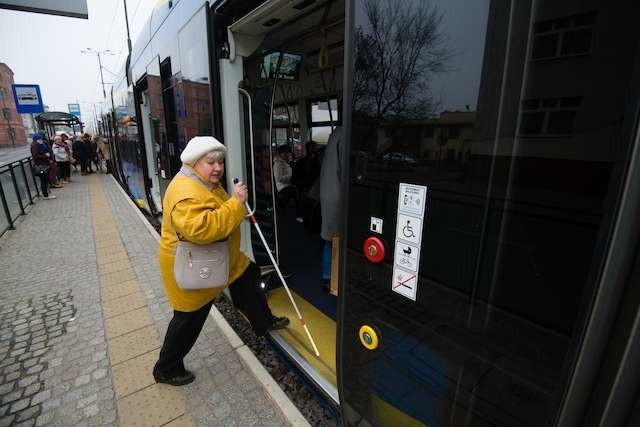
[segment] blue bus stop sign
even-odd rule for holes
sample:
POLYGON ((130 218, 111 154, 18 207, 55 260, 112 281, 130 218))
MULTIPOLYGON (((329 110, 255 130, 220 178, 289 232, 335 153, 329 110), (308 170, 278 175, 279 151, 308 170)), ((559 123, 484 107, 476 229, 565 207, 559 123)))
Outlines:
POLYGON ((42 99, 39 85, 13 84, 12 89, 17 110, 19 114, 27 113, 40 113, 44 112, 42 99))
POLYGON ((68 105, 68 109, 69 113, 79 118, 81 117, 80 105, 76 103, 69 103, 68 105))

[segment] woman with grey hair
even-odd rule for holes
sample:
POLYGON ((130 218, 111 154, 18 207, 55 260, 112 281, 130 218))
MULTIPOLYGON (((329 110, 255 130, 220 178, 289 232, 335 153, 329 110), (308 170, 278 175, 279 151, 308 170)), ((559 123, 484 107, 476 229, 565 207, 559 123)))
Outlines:
POLYGON ((269 330, 284 328, 289 324, 289 318, 273 316, 267 304, 266 297, 259 285, 260 274, 258 268, 240 249, 240 226, 246 214, 244 205, 248 196, 247 186, 242 181, 234 185, 233 195, 229 196, 221 184, 224 172, 225 147, 212 136, 193 137, 181 153, 182 169, 172 180, 163 197, 163 216, 158 254, 163 283, 174 314, 169 324, 159 358, 153 370, 154 377, 157 382, 180 386, 192 382, 195 378, 194 374, 184 368, 183 360, 194 344, 203 326, 214 300, 224 288, 228 286, 235 305, 246 314, 256 334, 263 335, 269 330), (175 249, 178 243, 178 236, 182 239, 200 246, 227 239, 229 251, 228 263, 229 273, 226 286, 197 290, 180 288, 174 276, 175 249))

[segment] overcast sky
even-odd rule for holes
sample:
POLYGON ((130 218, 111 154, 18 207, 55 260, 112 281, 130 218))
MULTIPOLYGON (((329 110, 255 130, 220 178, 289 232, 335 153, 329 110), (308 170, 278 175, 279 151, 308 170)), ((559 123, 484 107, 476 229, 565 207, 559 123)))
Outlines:
MULTIPOLYGON (((68 111, 67 103, 81 102, 82 121, 91 121, 93 104, 103 100, 97 56, 93 54, 80 53, 88 48, 98 51, 110 49, 115 55, 101 54, 103 67, 117 74, 126 58, 127 50, 123 0, 87 0, 89 20, 0 9, 0 61, 5 63, 13 70, 15 84, 39 84, 44 103, 49 106, 51 111, 68 111)), ((133 41, 150 15, 156 0, 128 0, 127 5, 131 35, 133 41)), ((103 70, 104 82, 113 82, 113 75, 103 70)), ((111 85, 105 85, 108 95, 111 85)))

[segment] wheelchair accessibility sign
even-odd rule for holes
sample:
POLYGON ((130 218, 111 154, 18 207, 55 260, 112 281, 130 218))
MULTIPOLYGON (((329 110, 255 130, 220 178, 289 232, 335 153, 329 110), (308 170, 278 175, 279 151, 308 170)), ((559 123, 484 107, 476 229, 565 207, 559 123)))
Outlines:
POLYGON ((421 241, 422 227, 422 220, 414 217, 399 213, 397 217, 398 219, 396 237, 396 239, 405 241, 419 245, 421 241))
POLYGON ((400 183, 398 199, 394 261, 392 284, 392 290, 416 302, 423 222, 428 192, 427 186, 404 183, 400 183))

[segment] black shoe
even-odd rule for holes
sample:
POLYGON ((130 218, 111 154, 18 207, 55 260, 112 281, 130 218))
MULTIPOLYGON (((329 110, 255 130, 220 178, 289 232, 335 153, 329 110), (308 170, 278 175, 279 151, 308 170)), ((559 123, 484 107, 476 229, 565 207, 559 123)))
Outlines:
POLYGON ((273 316, 272 319, 272 324, 270 328, 272 330, 276 330, 285 328, 289 325, 290 321, 287 317, 277 317, 273 316))
POLYGON ((161 374, 153 373, 154 378, 157 383, 164 383, 176 386, 180 386, 188 384, 195 380, 195 375, 191 372, 185 369, 185 373, 175 375, 169 377, 161 374))

